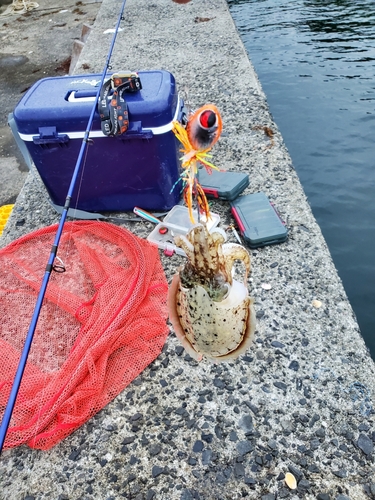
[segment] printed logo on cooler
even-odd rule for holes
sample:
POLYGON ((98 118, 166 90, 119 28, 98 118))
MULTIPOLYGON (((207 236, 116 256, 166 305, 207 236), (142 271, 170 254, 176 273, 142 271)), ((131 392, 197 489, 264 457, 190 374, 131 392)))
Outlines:
POLYGON ((94 80, 85 79, 81 79, 79 80, 75 80, 71 82, 71 85, 82 84, 87 84, 95 87, 96 86, 100 83, 100 79, 98 80, 92 79, 94 80))

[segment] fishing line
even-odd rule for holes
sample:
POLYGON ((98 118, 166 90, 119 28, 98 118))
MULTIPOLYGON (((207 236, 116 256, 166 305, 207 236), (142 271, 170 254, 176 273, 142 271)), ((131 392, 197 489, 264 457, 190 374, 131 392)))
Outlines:
POLYGON ((99 99, 101 89, 104 83, 107 71, 110 67, 110 61, 121 21, 124 19, 123 16, 126 0, 123 0, 120 12, 110 46, 98 89, 84 135, 69 187, 65 202, 53 243, 43 279, 38 295, 35 307, 18 366, 0 428, 0 454, 1 454, 18 393, 37 324, 46 290, 54 264, 59 244, 68 213, 72 196, 81 167, 82 161, 90 141, 89 136, 91 130, 99 99))

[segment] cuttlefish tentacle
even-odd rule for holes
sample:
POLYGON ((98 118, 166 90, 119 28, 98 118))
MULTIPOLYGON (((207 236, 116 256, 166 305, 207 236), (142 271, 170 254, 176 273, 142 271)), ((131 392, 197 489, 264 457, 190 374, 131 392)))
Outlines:
POLYGON ((222 234, 217 232, 212 233, 209 241, 207 241, 207 237, 204 225, 198 225, 193 228, 195 230, 186 236, 176 236, 175 241, 176 245, 183 249, 188 257, 190 265, 194 268, 195 274, 206 278, 208 272, 211 275, 221 271, 225 270, 225 266, 222 245, 224 242, 224 238, 222 234))
POLYGON ((244 284, 246 287, 248 277, 250 273, 251 268, 250 257, 248 252, 243 246, 236 243, 227 243, 222 247, 225 264, 228 273, 231 273, 234 263, 237 260, 244 262, 245 268, 244 284))

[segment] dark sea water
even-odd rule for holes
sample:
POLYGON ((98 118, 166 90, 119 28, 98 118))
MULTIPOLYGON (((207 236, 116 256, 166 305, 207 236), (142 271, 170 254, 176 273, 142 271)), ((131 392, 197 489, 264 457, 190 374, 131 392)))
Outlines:
POLYGON ((375 360, 375 1, 339 0, 335 1, 267 0, 228 0, 230 10, 267 97, 271 112, 282 134, 314 213, 326 240, 350 301, 355 312, 365 341, 375 360))

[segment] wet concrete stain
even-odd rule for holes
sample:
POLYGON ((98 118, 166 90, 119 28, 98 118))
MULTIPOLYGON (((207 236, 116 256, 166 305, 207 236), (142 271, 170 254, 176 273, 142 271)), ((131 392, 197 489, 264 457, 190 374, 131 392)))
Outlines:
POLYGON ((10 67, 19 66, 29 61, 29 60, 26 56, 18 55, 11 55, 0 58, 0 67, 10 67))

